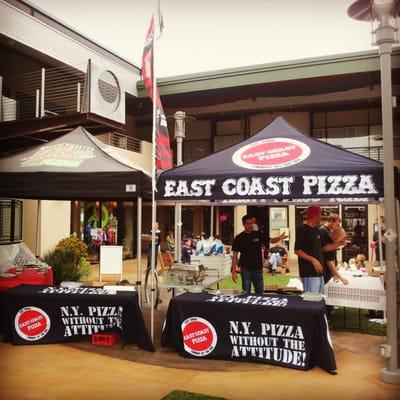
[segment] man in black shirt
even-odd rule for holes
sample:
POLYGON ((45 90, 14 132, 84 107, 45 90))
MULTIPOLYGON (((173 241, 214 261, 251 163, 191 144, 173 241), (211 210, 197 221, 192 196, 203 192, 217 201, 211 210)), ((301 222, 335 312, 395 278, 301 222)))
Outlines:
POLYGON ((318 227, 320 225, 321 215, 321 207, 314 205, 310 205, 306 211, 306 223, 299 228, 296 234, 295 253, 298 257, 299 267, 299 273, 302 280, 303 286, 305 292, 313 292, 324 293, 323 266, 323 259, 321 241, 320 235, 318 227))
POLYGON ((287 237, 284 233, 277 237, 270 239, 259 231, 253 231, 253 216, 249 215, 242 216, 242 222, 244 227, 244 231, 235 237, 233 243, 232 248, 233 254, 231 271, 232 275, 232 279, 236 284, 237 278, 236 266, 238 258, 238 254, 240 253, 240 258, 239 265, 241 270, 242 286, 243 292, 250 293, 252 283, 257 294, 262 294, 264 290, 264 284, 262 270, 263 266, 262 253, 262 245, 269 245, 269 242, 275 243, 287 237))

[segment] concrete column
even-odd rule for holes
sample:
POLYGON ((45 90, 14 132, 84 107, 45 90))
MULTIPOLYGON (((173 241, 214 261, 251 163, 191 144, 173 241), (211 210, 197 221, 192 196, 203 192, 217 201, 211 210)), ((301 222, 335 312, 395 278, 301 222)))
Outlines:
POLYGON ((238 206, 235 206, 234 209, 234 236, 235 236, 243 231, 242 217, 246 214, 247 210, 247 207, 242 205, 238 206))

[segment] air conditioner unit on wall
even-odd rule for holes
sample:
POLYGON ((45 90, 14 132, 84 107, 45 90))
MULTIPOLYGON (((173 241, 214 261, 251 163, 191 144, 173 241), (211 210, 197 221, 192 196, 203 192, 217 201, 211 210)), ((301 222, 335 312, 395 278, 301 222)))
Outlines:
POLYGON ((125 124, 125 91, 120 78, 112 71, 107 67, 96 64, 89 59, 86 78, 82 112, 89 112, 123 124, 125 124))

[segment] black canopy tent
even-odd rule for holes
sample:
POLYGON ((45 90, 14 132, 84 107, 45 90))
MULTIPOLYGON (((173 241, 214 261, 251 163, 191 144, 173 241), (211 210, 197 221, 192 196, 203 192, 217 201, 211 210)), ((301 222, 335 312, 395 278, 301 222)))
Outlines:
MULTIPOLYGON (((81 126, 74 130, 50 142, 36 146, 11 156, 0 159, 0 197, 28 199, 38 199, 38 221, 40 212, 40 200, 132 200, 137 198, 137 254, 141 254, 141 232, 142 198, 151 198, 151 177, 143 171, 134 168, 126 164, 109 154, 106 145, 94 137, 81 126)), ((140 257, 138 257, 137 280, 140 285, 141 268, 140 257)), ((37 231, 37 241, 39 236, 37 231)))
POLYGON ((157 185, 157 199, 184 202, 207 200, 217 203, 226 201, 230 202, 245 203, 251 201, 266 203, 275 203, 279 201, 296 201, 309 200, 325 202, 340 201, 370 201, 374 202, 383 197, 383 164, 379 162, 336 147, 305 135, 289 124, 281 117, 277 117, 272 122, 249 139, 193 162, 164 172, 160 175, 157 185))
POLYGON ((83 128, 79 127, 74 130, 48 143, 42 144, 8 157, 0 159, 0 197, 33 199, 64 200, 108 199, 125 200, 134 198, 138 196, 151 197, 151 178, 144 171, 138 170, 119 161, 106 152, 106 146, 83 128))

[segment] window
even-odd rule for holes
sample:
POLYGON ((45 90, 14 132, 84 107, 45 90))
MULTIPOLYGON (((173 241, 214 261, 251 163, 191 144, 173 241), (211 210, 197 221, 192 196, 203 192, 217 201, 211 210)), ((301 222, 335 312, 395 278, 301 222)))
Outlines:
POLYGON ((225 148, 240 142, 242 140, 242 136, 239 134, 235 135, 219 135, 214 137, 214 151, 216 152, 221 150, 225 148))
MULTIPOLYGON (((306 219, 306 210, 308 206, 296 206, 295 209, 295 219, 296 229, 304 223, 305 223, 306 219)), ((325 223, 329 214, 332 213, 339 214, 339 206, 321 206, 322 211, 321 224, 325 223)))
POLYGON ((22 201, 18 200, 2 199, 0 202, 0 244, 8 244, 22 241, 22 212, 23 208, 22 201))
POLYGON ((368 206, 343 206, 342 220, 342 224, 347 236, 348 241, 347 245, 343 249, 343 260, 348 262, 350 258, 356 257, 358 253, 363 253, 364 255, 368 255, 368 229, 367 225, 368 219, 368 206))
POLYGON ((215 152, 219 151, 225 148, 240 142, 242 139, 242 120, 228 120, 226 121, 217 121, 216 128, 216 135, 213 139, 214 151, 215 152))
POLYGON ((183 163, 185 164, 202 158, 212 153, 211 145, 211 141, 208 139, 204 140, 192 140, 183 142, 183 163))
MULTIPOLYGON (((383 161, 383 153, 382 130, 380 112, 378 109, 366 109, 364 110, 336 111, 332 111, 324 113, 314 113, 312 116, 312 136, 320 140, 363 156, 380 161, 383 161)), ((395 151, 397 144, 395 140, 395 151)), ((393 134, 396 136, 396 129, 393 134)))

